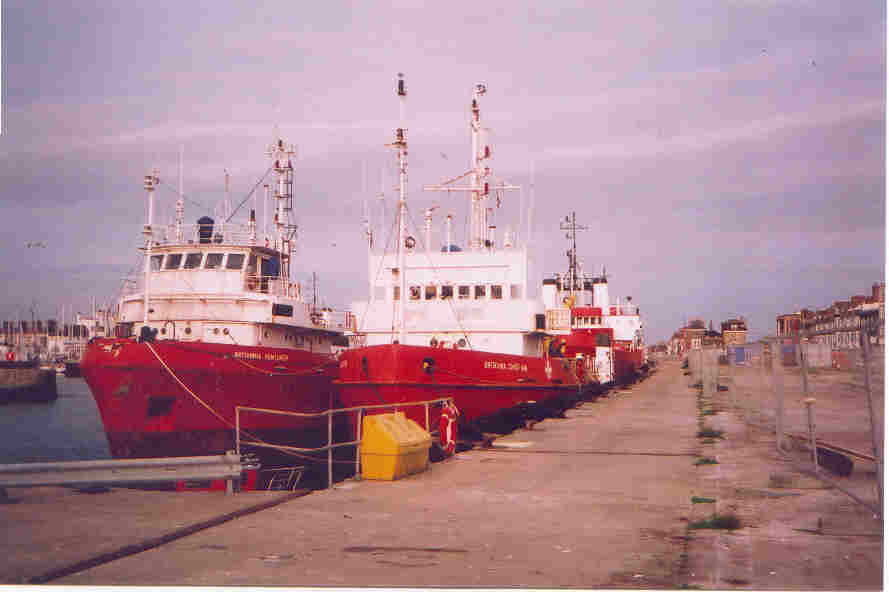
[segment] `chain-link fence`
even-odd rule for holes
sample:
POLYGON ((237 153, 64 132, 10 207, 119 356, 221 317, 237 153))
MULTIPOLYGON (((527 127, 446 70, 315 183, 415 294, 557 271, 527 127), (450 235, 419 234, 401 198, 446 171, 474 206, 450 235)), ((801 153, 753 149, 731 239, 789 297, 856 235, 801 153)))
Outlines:
POLYGON ((757 343, 730 347, 724 352, 720 349, 692 350, 688 355, 689 368, 693 384, 700 384, 704 398, 712 401, 715 396, 727 410, 733 410, 746 424, 775 433, 775 447, 783 457, 835 486, 878 513, 882 505, 882 468, 884 408, 884 347, 862 339, 857 350, 832 350, 826 344, 808 343, 804 337, 802 343, 772 339, 757 343))

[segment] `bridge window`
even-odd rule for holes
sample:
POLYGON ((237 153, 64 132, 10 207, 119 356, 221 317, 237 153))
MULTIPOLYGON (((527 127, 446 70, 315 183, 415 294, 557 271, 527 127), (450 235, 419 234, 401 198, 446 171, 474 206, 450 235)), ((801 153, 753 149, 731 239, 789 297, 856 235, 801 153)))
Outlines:
POLYGON ((159 271, 162 266, 163 255, 152 255, 151 260, 150 267, 151 271, 159 271))
POLYGON ((453 286, 443 285, 441 288, 441 296, 440 294, 441 299, 453 299, 453 286))
POLYGON ((435 300, 437 293, 437 289, 435 285, 427 285, 425 288, 425 300, 435 300))
POLYGON ((226 262, 226 269, 233 270, 238 270, 242 269, 244 265, 245 255, 243 254, 230 253, 226 262))
POLYGON ((199 268, 202 260, 203 254, 199 252, 197 253, 188 253, 185 258, 184 269, 192 269, 199 268))
POLYGON ((502 285, 491 285, 491 299, 502 299, 502 285))
POLYGON ((485 298, 486 294, 486 285, 476 285, 474 291, 474 299, 481 299, 485 298))
POLYGON ((174 270, 179 268, 182 260, 182 254, 181 253, 177 254, 168 254, 166 262, 164 269, 169 270, 174 270))
POLYGON ((467 285, 458 286, 458 299, 468 299, 470 296, 470 287, 467 285))
POLYGON ((222 253, 208 253, 205 262, 204 267, 207 269, 215 269, 221 267, 222 262, 224 254, 222 253))
POLYGON ((420 300, 421 294, 421 290, 420 286, 409 286, 409 296, 410 300, 420 300))

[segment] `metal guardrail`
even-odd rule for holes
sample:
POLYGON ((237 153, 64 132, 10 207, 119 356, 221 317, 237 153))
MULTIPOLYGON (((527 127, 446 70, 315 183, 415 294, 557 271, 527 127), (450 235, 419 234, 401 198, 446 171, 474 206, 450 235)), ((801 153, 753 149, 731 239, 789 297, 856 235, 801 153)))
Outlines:
POLYGON ((241 479, 242 464, 240 455, 230 451, 224 455, 191 457, 131 459, 8 464, 0 465, 0 492, 5 488, 56 485, 126 485, 151 484, 190 480, 212 480, 225 479, 227 483, 226 493, 233 492, 233 481, 241 479))
MULTIPOLYGON (((351 446, 360 446, 361 439, 362 420, 367 410, 384 409, 393 409, 397 411, 405 407, 424 406, 425 430, 431 434, 436 434, 436 430, 431 430, 430 413, 430 407, 441 405, 447 402, 454 402, 452 396, 422 401, 380 404, 331 409, 316 413, 307 413, 242 406, 235 406, 235 430, 236 454, 240 453, 242 446, 249 446, 301 453, 327 452, 328 476, 328 488, 332 487, 333 483, 332 468, 333 464, 332 451, 336 448, 351 446), (253 413, 288 416, 306 418, 319 418, 326 417, 327 423, 327 445, 315 448, 303 448, 257 441, 243 440, 241 436, 241 413, 253 413), (333 443, 333 416, 342 413, 352 413, 357 411, 356 435, 355 440, 337 443, 333 443)), ((356 474, 360 474, 360 455, 356 453, 355 466, 356 474)))

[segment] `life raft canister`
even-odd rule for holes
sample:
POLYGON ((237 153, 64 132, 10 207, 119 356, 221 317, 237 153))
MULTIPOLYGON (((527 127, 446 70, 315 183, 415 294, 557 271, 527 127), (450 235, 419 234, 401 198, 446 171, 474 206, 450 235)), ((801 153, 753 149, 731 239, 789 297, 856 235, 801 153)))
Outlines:
POLYGON ((439 430, 441 447, 446 456, 453 455, 456 449, 457 429, 457 418, 459 412, 451 400, 443 404, 440 420, 439 430))

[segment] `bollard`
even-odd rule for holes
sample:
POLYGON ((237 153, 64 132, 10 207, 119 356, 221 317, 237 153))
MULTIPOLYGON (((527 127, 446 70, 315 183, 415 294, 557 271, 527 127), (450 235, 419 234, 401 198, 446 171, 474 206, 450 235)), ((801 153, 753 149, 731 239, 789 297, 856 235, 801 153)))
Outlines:
POLYGON ((802 401, 806 406, 807 417, 810 441, 810 445, 812 450, 812 455, 813 469, 817 472, 819 467, 818 466, 817 450, 815 434, 814 414, 813 407, 816 400, 814 398, 808 397, 802 401))

